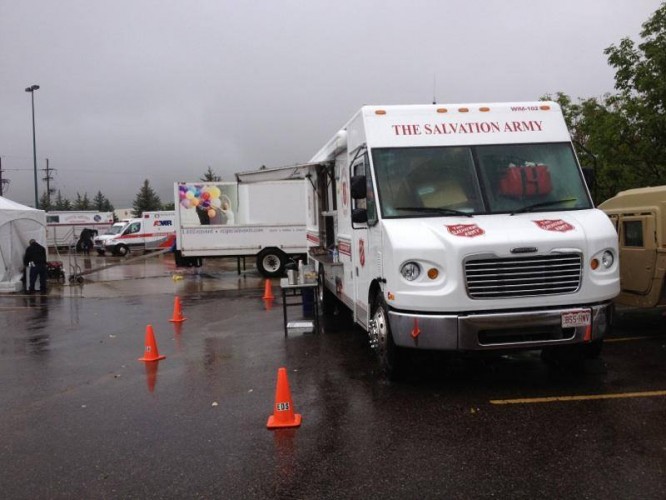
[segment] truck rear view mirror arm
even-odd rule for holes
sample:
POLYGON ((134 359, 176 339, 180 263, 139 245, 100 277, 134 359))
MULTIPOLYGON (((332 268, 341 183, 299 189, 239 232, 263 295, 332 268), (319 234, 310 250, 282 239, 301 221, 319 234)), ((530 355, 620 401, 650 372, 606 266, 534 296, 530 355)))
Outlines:
MULTIPOLYGON (((367 195, 366 190, 366 175, 356 175, 351 177, 351 197, 356 200, 365 199, 367 195)), ((367 213, 366 215, 366 221, 367 219, 367 213)))
POLYGON ((594 169, 590 168, 582 168, 583 175, 587 185, 590 190, 590 191, 594 192, 595 191, 596 181, 596 173, 594 169))

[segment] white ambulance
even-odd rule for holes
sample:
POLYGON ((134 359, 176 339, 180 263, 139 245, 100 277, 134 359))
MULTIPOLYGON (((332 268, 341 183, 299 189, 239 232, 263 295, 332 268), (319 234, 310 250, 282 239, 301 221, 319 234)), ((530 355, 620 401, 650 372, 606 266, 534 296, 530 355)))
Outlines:
POLYGON ((170 248, 175 244, 175 211, 156 211, 152 212, 144 212, 140 218, 131 219, 114 224, 108 233, 94 238, 94 247, 100 256, 109 253, 115 256, 124 256, 131 252, 140 252, 170 248))
POLYGON ((605 214, 594 207, 558 104, 551 102, 522 103, 380 106, 365 106, 311 159, 311 189, 307 199, 309 258, 319 273, 320 297, 326 310, 337 300, 352 310, 354 320, 368 332, 371 344, 377 350, 382 368, 390 375, 397 373, 406 348, 464 352, 542 349, 546 360, 598 355, 612 316, 612 300, 619 292, 617 232, 605 214))

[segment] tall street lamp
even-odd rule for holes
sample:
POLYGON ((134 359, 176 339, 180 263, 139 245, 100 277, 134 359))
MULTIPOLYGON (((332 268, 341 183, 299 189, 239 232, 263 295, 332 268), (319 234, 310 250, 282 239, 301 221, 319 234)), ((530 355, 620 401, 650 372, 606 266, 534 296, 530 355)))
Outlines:
POLYGON ((35 208, 39 208, 38 205, 38 188, 37 165, 36 145, 35 130, 35 121, 34 98, 34 92, 40 88, 38 85, 33 85, 25 89, 25 91, 31 93, 32 111, 32 121, 33 143, 33 152, 34 174, 34 186, 35 208))

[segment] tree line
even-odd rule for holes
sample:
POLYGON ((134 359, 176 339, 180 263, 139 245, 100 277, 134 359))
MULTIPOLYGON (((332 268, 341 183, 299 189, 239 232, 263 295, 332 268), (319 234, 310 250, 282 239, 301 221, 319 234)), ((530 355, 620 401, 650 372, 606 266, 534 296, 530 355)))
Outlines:
POLYGON ((547 100, 554 100, 561 105, 580 161, 583 167, 594 169, 596 173, 592 189, 595 202, 599 203, 626 189, 666 184, 666 2, 662 4, 643 25, 638 44, 627 37, 605 49, 609 64, 615 71, 615 92, 599 97, 581 98, 574 100, 568 95, 562 92, 542 97, 547 100))
POLYGON ((83 196, 77 192, 76 199, 72 201, 62 196, 61 192, 58 190, 53 198, 47 193, 42 194, 39 200, 39 208, 46 211, 77 211, 92 210, 102 212, 111 212, 115 209, 108 199, 99 191, 92 200, 91 200, 86 192, 83 196))
MULTIPOLYGON (((91 200, 87 193, 81 194, 77 192, 75 200, 70 200, 62 196, 61 192, 58 190, 53 198, 46 192, 40 197, 39 204, 40 209, 47 211, 87 211, 110 212, 114 212, 114 207, 106 196, 100 190, 91 200)), ((150 185, 149 179, 145 179, 134 200, 132 207, 132 211, 137 215, 147 211, 174 210, 175 206, 174 201, 162 203, 161 199, 150 185)), ((223 179, 214 172, 210 166, 200 179, 202 182, 219 182, 223 179)))

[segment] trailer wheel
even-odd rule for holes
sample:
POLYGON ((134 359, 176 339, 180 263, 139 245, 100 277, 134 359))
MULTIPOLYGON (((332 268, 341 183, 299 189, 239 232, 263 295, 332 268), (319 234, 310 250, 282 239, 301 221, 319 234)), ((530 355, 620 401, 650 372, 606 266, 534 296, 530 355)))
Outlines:
POLYGON ((113 254, 119 256, 125 256, 129 254, 130 250, 128 246, 123 244, 120 244, 115 247, 113 254))
POLYGON ((280 250, 276 248, 266 248, 257 255, 256 264, 258 270, 263 276, 269 278, 281 276, 284 273, 286 260, 287 260, 286 255, 280 250))
POLYGON ((396 380, 400 377, 404 360, 404 353, 402 349, 395 345, 388 318, 388 308, 382 295, 379 291, 373 305, 373 311, 369 331, 371 345, 376 351, 380 369, 385 376, 390 380, 396 380))

